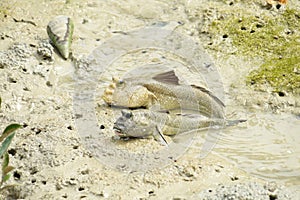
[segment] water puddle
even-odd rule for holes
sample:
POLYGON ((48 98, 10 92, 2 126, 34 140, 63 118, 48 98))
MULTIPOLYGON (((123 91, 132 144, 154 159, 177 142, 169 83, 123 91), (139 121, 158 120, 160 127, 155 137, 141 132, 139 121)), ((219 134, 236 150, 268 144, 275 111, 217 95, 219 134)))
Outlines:
POLYGON ((287 185, 298 187, 300 186, 300 139, 299 135, 300 127, 300 120, 295 115, 285 114, 279 114, 258 113, 254 114, 249 114, 246 127, 242 128, 230 128, 224 129, 214 150, 218 154, 235 162, 237 166, 254 175, 267 180, 273 180, 285 183, 287 185))

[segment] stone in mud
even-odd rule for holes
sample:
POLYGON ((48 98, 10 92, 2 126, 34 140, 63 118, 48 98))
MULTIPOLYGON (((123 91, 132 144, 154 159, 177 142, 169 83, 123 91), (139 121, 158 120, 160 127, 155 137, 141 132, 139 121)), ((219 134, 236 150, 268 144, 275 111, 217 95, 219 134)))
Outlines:
POLYGON ((69 57, 70 51, 70 47, 72 42, 72 38, 74 27, 74 25, 70 17, 64 16, 59 16, 51 20, 47 26, 47 32, 51 42, 54 46, 59 52, 64 59, 68 59, 69 57))

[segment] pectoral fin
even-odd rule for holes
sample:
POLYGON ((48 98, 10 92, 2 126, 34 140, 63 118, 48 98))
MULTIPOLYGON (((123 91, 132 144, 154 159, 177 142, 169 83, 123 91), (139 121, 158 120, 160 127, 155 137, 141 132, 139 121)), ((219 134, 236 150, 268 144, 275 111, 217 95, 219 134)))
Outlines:
POLYGON ((158 126, 157 127, 156 125, 155 130, 153 134, 153 136, 155 139, 156 140, 162 144, 162 145, 167 146, 168 146, 168 144, 163 135, 161 130, 160 130, 158 126))

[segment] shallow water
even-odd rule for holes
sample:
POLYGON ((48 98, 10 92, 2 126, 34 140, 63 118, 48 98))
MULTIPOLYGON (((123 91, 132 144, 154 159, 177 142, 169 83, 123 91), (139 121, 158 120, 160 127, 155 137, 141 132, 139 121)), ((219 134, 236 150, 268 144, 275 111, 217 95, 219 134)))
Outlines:
POLYGON ((216 152, 220 155, 236 163, 237 166, 252 174, 264 179, 282 182, 290 186, 299 187, 300 185, 300 139, 299 135, 300 127, 300 120, 296 115, 286 114, 254 113, 248 115, 248 120, 246 126, 242 128, 236 128, 232 127, 223 130, 218 142, 214 150, 216 152))

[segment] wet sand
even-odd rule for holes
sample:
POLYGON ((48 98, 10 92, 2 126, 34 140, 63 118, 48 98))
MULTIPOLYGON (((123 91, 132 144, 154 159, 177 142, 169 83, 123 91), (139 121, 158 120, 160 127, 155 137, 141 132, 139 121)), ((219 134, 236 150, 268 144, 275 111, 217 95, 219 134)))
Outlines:
MULTIPOLYGON (((232 54, 236 49, 230 42, 209 33, 209 27, 213 20, 222 17, 218 14, 223 10, 235 8, 240 9, 246 8, 255 15, 266 12, 276 15, 277 10, 267 10, 261 6, 261 0, 248 3, 237 1, 180 1, 176 2, 160 1, 149 2, 143 1, 85 1, 41 1, 37 4, 29 1, 1 1, 0 42, 0 88, 2 101, 1 116, 1 129, 13 122, 23 124, 24 128, 18 131, 11 146, 11 164, 16 168, 9 183, 17 185, 4 194, 3 198, 12 199, 165 199, 222 199, 227 198, 272 199, 297 199, 299 194, 293 191, 300 185, 297 177, 287 185, 285 180, 275 179, 277 183, 268 183, 273 180, 257 175, 249 170, 251 165, 244 167, 226 153, 222 155, 222 145, 219 152, 212 151, 204 158, 198 159, 199 149, 197 143, 203 144, 205 137, 199 139, 177 158, 172 158, 168 165, 149 171, 129 171, 112 168, 97 156, 84 144, 76 121, 78 117, 74 111, 74 74, 78 70, 88 71, 87 58, 98 47, 110 38, 163 21, 171 25, 165 26, 189 37, 203 45, 212 59, 222 78, 227 117, 241 118, 246 117, 253 120, 251 113, 265 113, 276 116, 274 113, 281 113, 293 116, 299 114, 299 100, 292 95, 282 98, 268 98, 270 93, 255 91, 245 85, 245 78, 249 72, 263 63, 263 57, 256 58, 232 54), (49 45, 46 30, 47 23, 54 17, 61 14, 70 16, 74 20, 75 28, 72 50, 73 57, 80 62, 76 67, 71 60, 63 60, 49 45), (210 47, 213 42, 218 48, 210 47)), ((111 75, 122 75, 132 66, 138 66, 145 61, 147 56, 138 57, 133 53, 113 61, 111 69, 119 68, 121 71, 108 70, 106 76, 100 80, 94 103, 98 120, 99 130, 110 138, 113 134, 112 125, 114 118, 118 113, 109 109, 105 111, 103 102, 100 98, 102 90, 109 84, 111 75)), ((153 139, 143 139, 124 142, 119 146, 132 152, 142 151, 146 148, 161 148, 153 139)), ((250 123, 235 128, 232 133, 239 133, 252 126, 250 123)), ((154 63, 163 56, 161 52, 148 54, 154 63)), ((290 164, 296 172, 300 165, 296 159, 290 164)), ((299 9, 299 3, 292 0, 288 6, 299 9)), ((293 123, 300 121, 296 117, 293 123)), ((171 60, 172 56, 165 55, 171 60)), ((199 81, 192 77, 192 81, 199 81)))

